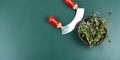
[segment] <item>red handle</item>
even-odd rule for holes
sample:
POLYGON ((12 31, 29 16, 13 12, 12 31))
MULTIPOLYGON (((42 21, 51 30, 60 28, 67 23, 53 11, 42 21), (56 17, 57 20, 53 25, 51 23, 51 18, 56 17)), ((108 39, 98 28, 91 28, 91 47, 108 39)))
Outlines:
POLYGON ((64 0, 65 3, 73 9, 77 9, 78 5, 74 2, 71 0, 64 0))
POLYGON ((48 19, 48 21, 52 24, 57 28, 59 28, 63 25, 53 16, 49 16, 48 19))

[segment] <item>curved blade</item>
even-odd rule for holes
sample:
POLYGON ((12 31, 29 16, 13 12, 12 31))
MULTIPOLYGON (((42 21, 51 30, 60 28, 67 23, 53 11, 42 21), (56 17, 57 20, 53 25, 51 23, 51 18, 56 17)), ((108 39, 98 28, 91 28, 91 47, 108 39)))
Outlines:
POLYGON ((61 27, 62 33, 62 34, 66 34, 72 31, 73 29, 74 31, 75 26, 78 22, 82 20, 84 13, 84 8, 78 8, 76 12, 76 14, 74 18, 71 23, 70 23, 67 25, 61 27))

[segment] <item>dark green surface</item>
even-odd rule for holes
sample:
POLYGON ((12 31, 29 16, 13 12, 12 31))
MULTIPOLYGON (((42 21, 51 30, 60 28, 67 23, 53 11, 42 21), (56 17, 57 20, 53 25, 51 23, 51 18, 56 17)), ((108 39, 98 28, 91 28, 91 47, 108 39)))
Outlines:
POLYGON ((85 14, 85 16, 88 16, 92 13, 90 12, 96 11, 100 12, 101 16, 106 14, 106 13, 110 11, 113 13, 112 16, 107 20, 111 22, 108 32, 110 39, 113 42, 109 43, 107 41, 100 46, 95 46, 97 47, 90 48, 81 42, 78 37, 77 34, 76 30, 70 33, 62 36, 60 30, 55 28, 55 27, 48 23, 47 18, 50 15, 55 15, 59 21, 60 20, 65 25, 67 24, 73 19, 75 12, 70 8, 64 4, 63 0, 0 0, 0 60, 120 60, 120 15, 120 9, 119 4, 120 6, 120 0, 75 0, 73 1, 77 2, 80 7, 84 7, 86 9, 85 14))

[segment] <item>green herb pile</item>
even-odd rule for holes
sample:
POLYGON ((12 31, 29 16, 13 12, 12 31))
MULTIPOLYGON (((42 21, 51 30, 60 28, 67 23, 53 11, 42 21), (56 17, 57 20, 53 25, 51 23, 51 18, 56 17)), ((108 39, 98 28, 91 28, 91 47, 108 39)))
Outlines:
POLYGON ((93 15, 87 18, 83 19, 83 20, 78 27, 78 32, 80 37, 84 40, 85 40, 85 42, 91 46, 95 46, 94 45, 102 43, 108 36, 107 33, 107 26, 105 17, 101 18, 96 15, 96 13, 93 14, 93 15))

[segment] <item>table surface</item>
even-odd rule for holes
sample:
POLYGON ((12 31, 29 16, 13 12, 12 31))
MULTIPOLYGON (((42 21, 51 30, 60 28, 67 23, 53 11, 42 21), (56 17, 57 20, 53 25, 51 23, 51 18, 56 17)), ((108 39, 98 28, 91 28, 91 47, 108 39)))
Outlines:
POLYGON ((120 33, 120 9, 119 4, 120 6, 120 0, 74 0, 79 6, 80 7, 85 8, 85 13, 84 17, 89 16, 90 16, 92 12, 97 11, 99 12, 101 17, 107 14, 108 12, 112 12, 113 13, 111 17, 107 18, 107 21, 111 23, 110 24, 108 32, 109 38, 111 40, 111 44, 106 41, 102 44, 100 46, 96 46, 91 48, 80 41, 77 34, 77 29, 76 29, 70 33, 65 35, 62 35, 60 29, 56 29, 55 27, 48 23, 47 18, 48 16, 53 15, 60 21, 65 25, 71 22, 74 17, 75 13, 71 8, 64 4, 63 0, 0 0, 0 60, 120 60, 120 33))

